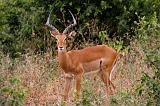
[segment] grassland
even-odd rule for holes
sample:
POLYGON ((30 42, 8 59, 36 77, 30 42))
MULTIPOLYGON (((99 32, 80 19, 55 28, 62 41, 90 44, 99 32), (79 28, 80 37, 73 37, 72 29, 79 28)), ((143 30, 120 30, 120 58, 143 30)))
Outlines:
MULTIPOLYGON (((59 106, 63 105, 62 100, 64 79, 62 70, 58 66, 57 58, 50 53, 46 53, 42 55, 35 55, 31 53, 26 54, 21 56, 21 57, 14 60, 11 59, 7 56, 2 53, 1 52, 0 77, 0 85, 1 89, 0 100, 1 105, 7 106, 11 105, 18 106, 16 105, 35 106, 59 106)), ((113 76, 113 82, 116 87, 116 91, 110 98, 110 102, 111 106, 146 106, 148 98, 145 94, 138 95, 137 91, 141 86, 141 78, 143 75, 143 73, 147 73, 151 78, 154 74, 153 68, 148 65, 145 60, 146 57, 143 46, 139 41, 133 41, 130 46, 123 50, 119 52, 119 56, 118 63, 114 71, 113 76)), ((104 89, 104 85, 96 75, 95 73, 91 75, 85 75, 82 82, 82 93, 80 101, 76 102, 74 99, 75 90, 74 83, 70 93, 70 99, 69 104, 72 106, 103 106, 105 101, 104 100, 105 96, 104 89)))

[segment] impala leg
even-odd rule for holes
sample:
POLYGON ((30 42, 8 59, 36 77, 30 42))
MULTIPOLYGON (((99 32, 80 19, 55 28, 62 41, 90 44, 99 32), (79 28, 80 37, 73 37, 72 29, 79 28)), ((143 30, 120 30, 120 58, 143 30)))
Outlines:
POLYGON ((104 83, 106 88, 105 90, 106 94, 106 106, 109 106, 109 102, 110 104, 109 99, 109 74, 104 71, 104 69, 100 71, 99 74, 99 75, 101 79, 104 83))
POLYGON ((75 80, 76 78, 76 98, 74 99, 79 100, 80 96, 81 85, 82 75, 83 74, 78 74, 80 75, 76 75, 75 80))
POLYGON ((68 99, 69 92, 71 88, 72 78, 73 80, 72 76, 66 75, 65 78, 65 83, 64 96, 64 101, 66 102, 68 99))
MULTIPOLYGON (((113 89, 115 90, 115 87, 113 83, 111 82, 110 76, 111 76, 111 71, 112 71, 112 68, 109 67, 108 69, 106 66, 102 66, 102 61, 100 61, 100 72, 101 74, 107 74, 106 78, 103 78, 103 79, 101 78, 103 82, 106 82, 104 81, 105 79, 109 81, 107 82, 109 86, 108 87, 110 88, 110 94, 113 94, 113 92, 111 88, 111 86, 113 87, 113 89), (112 85, 110 86, 110 85, 112 85), (107 79, 106 78, 107 78, 107 79)), ((102 75, 99 76, 102 77, 102 75)), ((104 75, 103 75, 104 76, 104 75)))
POLYGON ((111 85, 110 88, 110 94, 114 94, 112 93, 115 92, 116 87, 115 86, 112 82, 111 80, 111 76, 112 72, 110 71, 113 71, 112 68, 109 68, 105 71, 110 74, 108 74, 109 76, 108 77, 109 85, 111 85), (113 87, 113 91, 112 89, 113 87), (111 89, 111 87, 112 87, 112 88, 111 89))
POLYGON ((109 78, 109 86, 110 84, 113 88, 115 92, 116 87, 115 86, 109 78))

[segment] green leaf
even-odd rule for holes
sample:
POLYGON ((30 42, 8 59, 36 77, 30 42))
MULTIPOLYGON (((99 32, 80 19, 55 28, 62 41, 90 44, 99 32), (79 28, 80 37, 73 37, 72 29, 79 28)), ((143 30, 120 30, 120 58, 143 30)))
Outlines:
POLYGON ((21 81, 19 79, 15 78, 14 78, 10 80, 10 82, 12 85, 16 85, 21 81))

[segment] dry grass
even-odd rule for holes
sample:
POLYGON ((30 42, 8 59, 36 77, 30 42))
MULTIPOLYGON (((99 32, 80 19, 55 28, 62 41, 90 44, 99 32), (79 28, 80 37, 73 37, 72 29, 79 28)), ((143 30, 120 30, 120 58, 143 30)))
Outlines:
POLYGON ((135 90, 140 84, 141 79, 142 75, 142 73, 148 73, 148 75, 153 76, 153 72, 152 68, 147 65, 144 60, 145 60, 145 55, 140 44, 136 41, 132 43, 129 49, 124 50, 122 53, 122 57, 119 59, 117 68, 116 69, 113 76, 113 82, 116 86, 117 92, 116 94, 112 96, 113 100, 114 103, 116 99, 116 105, 125 106, 131 105, 134 106, 142 106, 146 104, 146 100, 145 97, 138 97, 135 90))
MULTIPOLYGON (((45 105, 58 106, 60 105, 62 100, 63 86, 64 80, 63 76, 61 76, 62 73, 58 67, 57 62, 57 60, 52 57, 51 54, 39 55, 31 55, 27 54, 18 59, 13 62, 9 57, 5 56, 1 53, 1 61, 0 72, 1 78, 4 78, 3 84, 1 85, 1 89, 9 84, 9 80, 14 77, 20 79, 21 85, 22 86, 26 89, 27 89, 27 95, 25 101, 25 106, 43 106, 45 105)), ((130 48, 125 50, 121 52, 119 60, 116 68, 113 74, 113 82, 116 86, 116 93, 112 96, 111 97, 112 99, 111 104, 114 105, 117 103, 117 105, 124 106, 126 105, 125 102, 122 97, 122 92, 124 92, 135 95, 134 94, 134 90, 136 85, 138 85, 140 79, 143 71, 152 75, 152 69, 145 64, 144 60, 145 56, 142 49, 140 44, 137 42, 135 42, 131 44, 130 48)), ((104 101, 104 95, 105 97, 103 84, 98 77, 95 81, 96 74, 86 76, 83 81, 83 83, 82 87, 83 93, 85 93, 86 90, 91 89, 91 93, 87 94, 83 94, 82 100, 86 96, 90 96, 91 100, 93 100, 91 104, 92 105, 99 105, 99 106, 103 105, 104 101), (94 96, 94 99, 92 99, 93 97, 94 96)), ((76 103, 74 101, 73 103, 73 98, 70 98, 70 104, 72 105, 76 103)), ((142 103, 146 101, 142 97, 140 101, 137 97, 137 102, 141 101, 142 103)), ((71 97, 75 96, 74 95, 74 91, 72 88, 72 94, 73 94, 71 97)), ((135 102, 136 100, 133 100, 134 104, 136 104, 135 102)), ((3 96, 5 95, 0 95, 3 96)))

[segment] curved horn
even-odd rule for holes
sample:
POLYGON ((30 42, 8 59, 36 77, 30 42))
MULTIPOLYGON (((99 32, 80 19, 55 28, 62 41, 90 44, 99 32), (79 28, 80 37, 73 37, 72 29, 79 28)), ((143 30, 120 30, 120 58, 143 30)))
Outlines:
POLYGON ((66 28, 65 29, 63 32, 64 34, 67 33, 70 28, 74 27, 77 23, 72 13, 70 12, 72 11, 69 11, 72 16, 74 23, 70 25, 66 28))
POLYGON ((47 19, 47 21, 45 25, 49 30, 55 32, 59 33, 59 32, 54 26, 50 25, 50 17, 53 9, 52 8, 47 19))

